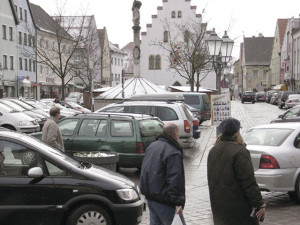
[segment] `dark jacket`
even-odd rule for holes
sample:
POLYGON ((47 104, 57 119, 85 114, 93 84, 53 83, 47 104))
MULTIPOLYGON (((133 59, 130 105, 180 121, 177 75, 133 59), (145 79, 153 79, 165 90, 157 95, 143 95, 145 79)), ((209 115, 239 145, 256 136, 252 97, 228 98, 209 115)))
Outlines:
POLYGON ((185 181, 182 149, 176 140, 171 137, 163 134, 158 137, 158 140, 151 144, 146 150, 142 166, 140 182, 140 187, 142 192, 148 200, 154 201, 174 207, 177 206, 184 206, 185 202, 185 181))
POLYGON ((211 206, 215 225, 242 225, 259 224, 257 220, 253 219, 250 215, 253 207, 258 208, 263 205, 262 197, 254 175, 254 171, 251 160, 249 151, 243 146, 234 143, 235 139, 232 137, 222 136, 221 141, 214 146, 209 152, 207 164, 207 172, 211 206))

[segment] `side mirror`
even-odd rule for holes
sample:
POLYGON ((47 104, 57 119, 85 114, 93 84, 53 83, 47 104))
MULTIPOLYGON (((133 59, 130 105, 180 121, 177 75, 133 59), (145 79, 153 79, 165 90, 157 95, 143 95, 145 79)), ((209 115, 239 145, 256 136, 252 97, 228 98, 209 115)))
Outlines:
POLYGON ((277 117, 283 119, 284 116, 282 115, 280 115, 277 117))
POLYGON ((34 178, 40 178, 44 176, 43 172, 41 167, 34 167, 30 169, 29 168, 28 175, 29 177, 34 178))

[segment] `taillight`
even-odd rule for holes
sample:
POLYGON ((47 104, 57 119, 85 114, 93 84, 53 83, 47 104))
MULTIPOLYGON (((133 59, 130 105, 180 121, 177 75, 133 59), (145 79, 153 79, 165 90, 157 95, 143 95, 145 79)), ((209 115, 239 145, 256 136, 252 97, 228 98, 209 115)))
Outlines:
POLYGON ((193 122, 193 126, 198 126, 199 122, 197 119, 194 119, 193 122))
POLYGON ((184 130, 186 133, 190 133, 191 129, 190 126, 189 121, 185 120, 184 121, 184 130))
POLYGON ((289 100, 288 103, 291 103, 293 101, 289 100))
POLYGON ((137 142, 136 145, 136 152, 139 153, 145 153, 144 143, 142 142, 137 142))
POLYGON ((260 163, 259 168, 262 169, 279 169, 280 167, 277 161, 273 156, 269 155, 262 155, 260 159, 260 163))

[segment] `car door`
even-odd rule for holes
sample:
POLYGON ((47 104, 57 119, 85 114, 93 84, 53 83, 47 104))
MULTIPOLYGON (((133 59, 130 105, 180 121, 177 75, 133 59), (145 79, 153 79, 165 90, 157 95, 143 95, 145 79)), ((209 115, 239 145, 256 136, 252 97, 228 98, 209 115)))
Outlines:
POLYGON ((72 151, 73 142, 74 136, 78 128, 80 120, 79 118, 68 118, 61 120, 59 123, 59 128, 62 135, 63 140, 66 154, 71 155, 72 151))
POLYGON ((105 150, 101 147, 106 143, 107 133, 107 121, 106 119, 96 118, 86 118, 82 120, 82 121, 77 132, 74 137, 72 147, 72 154, 76 153, 77 152, 84 152, 88 151, 89 152, 105 150))
POLYGON ((0 153, 2 160, 0 167, 0 224, 55 224, 53 223, 55 216, 55 195, 53 192, 53 180, 50 178, 39 178, 35 179, 28 176, 29 169, 35 167, 42 167, 39 153, 34 150, 14 141, 0 139, 0 153))
POLYGON ((300 122, 300 108, 295 108, 288 110, 283 116, 281 122, 300 122))

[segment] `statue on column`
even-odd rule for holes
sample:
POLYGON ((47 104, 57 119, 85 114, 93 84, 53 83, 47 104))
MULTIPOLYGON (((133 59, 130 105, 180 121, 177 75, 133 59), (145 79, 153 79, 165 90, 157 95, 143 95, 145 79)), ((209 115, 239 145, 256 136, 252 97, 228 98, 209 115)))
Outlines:
POLYGON ((134 0, 132 8, 133 15, 133 19, 132 19, 134 26, 139 26, 140 22, 140 11, 139 11, 142 4, 140 1, 134 0))

